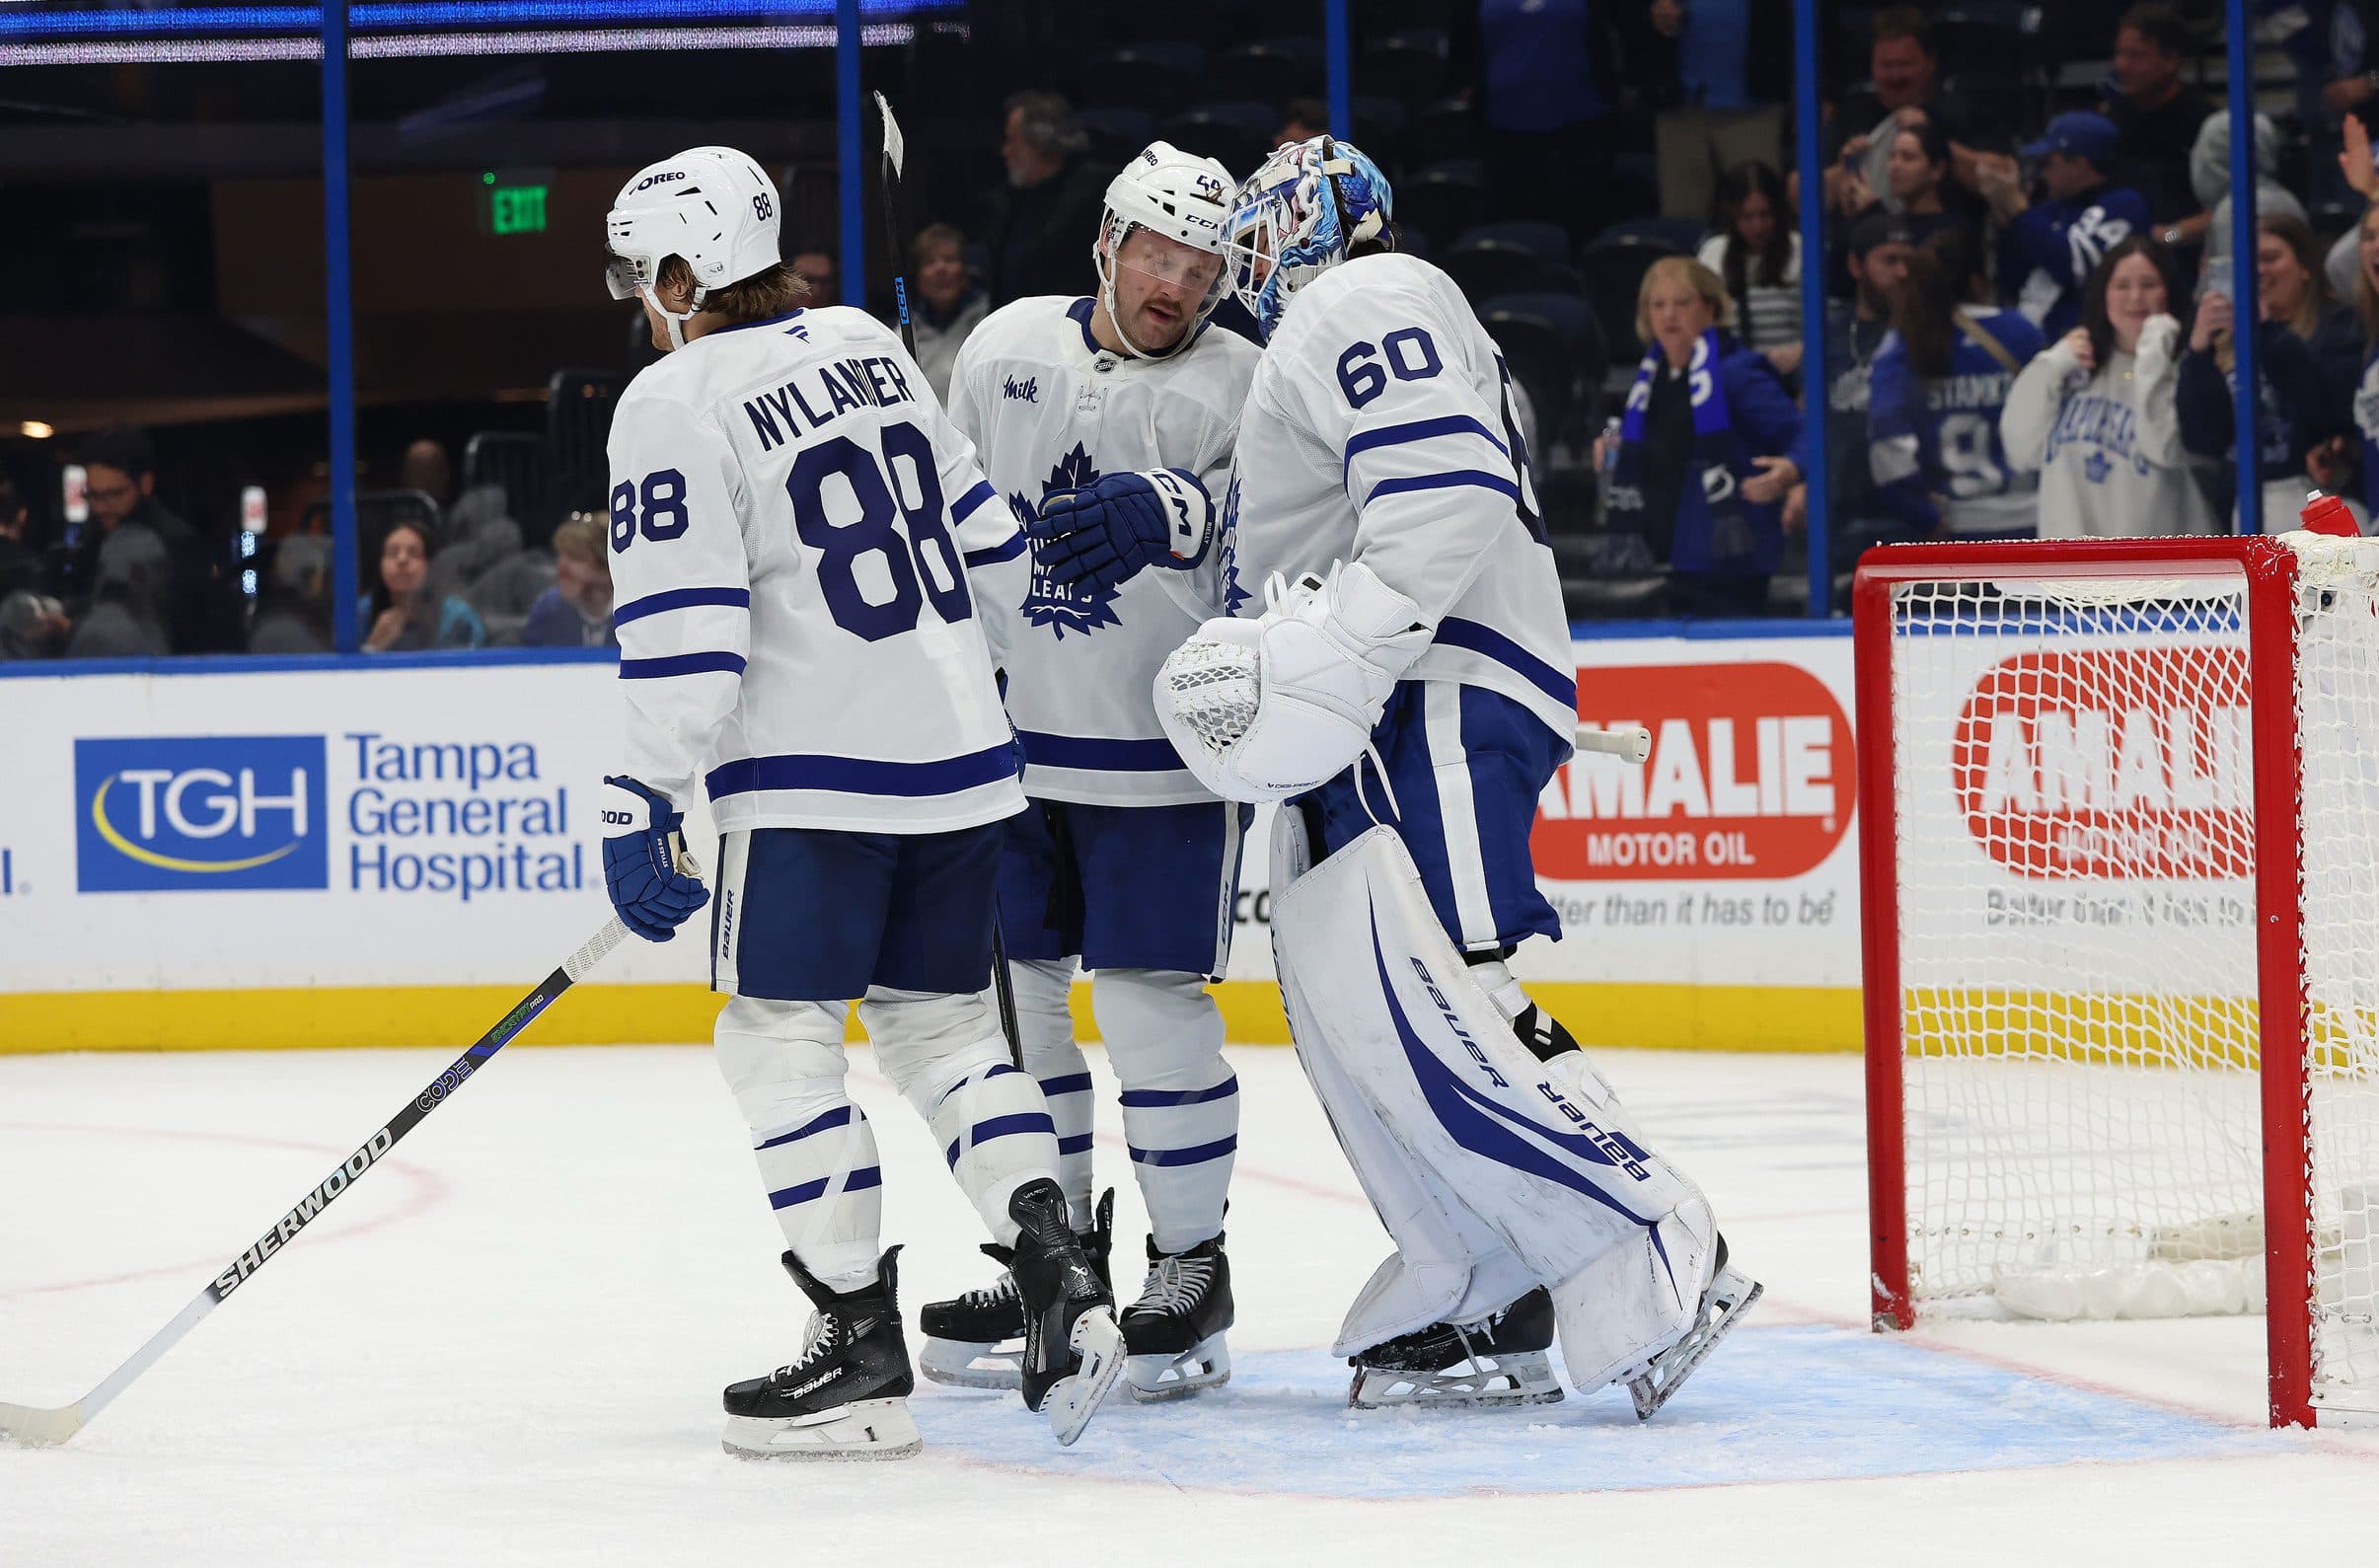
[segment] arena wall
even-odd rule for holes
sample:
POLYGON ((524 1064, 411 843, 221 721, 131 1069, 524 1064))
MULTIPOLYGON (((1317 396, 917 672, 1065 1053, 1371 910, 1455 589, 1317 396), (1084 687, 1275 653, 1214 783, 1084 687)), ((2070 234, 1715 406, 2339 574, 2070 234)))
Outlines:
MULTIPOLYGON (((207 660, 6 673, 0 696, 0 1051, 466 1044, 607 918, 593 796, 617 746, 620 710, 609 661, 572 655, 462 661, 430 655, 344 660, 207 660)), ((1739 636, 1670 625, 1576 641, 1584 719, 1650 724, 1657 739, 1646 766, 1582 756, 1546 790, 1534 835, 1542 885, 1568 927, 1562 943, 1530 942, 1518 967, 1589 1044, 1742 1050, 1855 1050, 1860 1036, 1849 641, 1840 629, 1785 625, 1739 636)), ((535 1026, 528 1038, 553 1044, 706 1039, 719 1000, 706 989, 706 929, 698 922, 669 944, 629 943, 535 1026)), ((1270 903, 1260 821, 1244 872, 1230 972, 1218 989, 1236 1041, 1286 1042, 1265 933, 1270 903)))

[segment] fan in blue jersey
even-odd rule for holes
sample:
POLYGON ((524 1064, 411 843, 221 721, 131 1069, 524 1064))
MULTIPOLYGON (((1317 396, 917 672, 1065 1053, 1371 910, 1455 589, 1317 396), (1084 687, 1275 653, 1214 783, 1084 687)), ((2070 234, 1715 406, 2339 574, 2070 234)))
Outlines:
POLYGON ((1620 1381, 1649 1415, 1734 1323, 1758 1287, 1729 1266, 1710 1206, 1692 1183, 1642 1144, 1610 1088, 1506 966, 1524 937, 1560 934, 1528 859, 1536 798, 1572 751, 1577 684, 1555 565, 1544 540, 1501 356, 1448 276, 1395 249, 1391 189, 1375 162, 1327 136, 1280 148, 1239 190, 1227 228, 1237 288, 1267 339, 1240 421, 1227 540, 1250 618, 1210 620, 1165 661, 1156 681, 1156 710, 1184 763, 1227 799, 1276 800, 1272 931, 1283 995, 1302 1064, 1397 1249, 1357 1298, 1338 1338, 1356 1368, 1353 1402, 1528 1402, 1560 1397, 1545 1355, 1557 1323, 1572 1383, 1584 1393, 1620 1381))
POLYGON ((1879 505, 1908 539, 1945 535, 2014 538, 2034 532, 2038 476, 2009 462, 1999 434, 2000 418, 2016 375, 2045 346, 2038 329, 2020 314, 1976 302, 1986 285, 1974 247, 1955 230, 1937 234, 1913 254, 1904 282, 1892 292, 1892 328, 1872 365, 1868 454, 1879 505))
POLYGON ((2081 321, 2085 287, 2104 257, 2127 236, 2150 232, 2149 202, 2135 190, 2115 184, 2111 178, 2119 156, 2119 130, 2103 115, 2084 111, 2059 114, 2049 121, 2043 138, 2022 148, 2023 157, 2040 160, 2043 198, 2036 202, 2024 188, 2011 158, 1986 160, 1977 176, 2001 230, 1999 276, 2025 316, 2052 339, 2081 321))
POLYGON ((1010 1264, 1031 1326, 1020 1381, 1028 1402, 1070 1444, 1123 1370, 1112 1300, 1068 1224, 1052 1122, 1040 1086, 1016 1069, 986 1002, 1003 822, 1024 807, 991 651, 1006 636, 1004 591, 975 596, 968 576, 1021 554, 1016 525, 898 338, 859 310, 802 308, 808 289, 781 261, 777 191, 749 156, 705 146, 639 171, 607 216, 614 297, 639 299, 662 356, 621 398, 610 432, 610 534, 627 724, 623 763, 604 790, 606 882, 622 920, 642 937, 667 941, 706 895, 670 854, 685 804, 702 788, 722 833, 710 943, 712 989, 731 994, 716 1022, 716 1059, 738 1102, 785 1247, 781 1261, 816 1308, 809 1340, 787 1366, 725 1390, 727 1451, 750 1457, 897 1457, 920 1446, 904 1400, 914 1385, 895 1300, 895 1249, 879 1252, 881 1174, 872 1128, 845 1091, 846 1016, 854 997, 883 1072, 931 1126, 934 1143, 1010 1264))

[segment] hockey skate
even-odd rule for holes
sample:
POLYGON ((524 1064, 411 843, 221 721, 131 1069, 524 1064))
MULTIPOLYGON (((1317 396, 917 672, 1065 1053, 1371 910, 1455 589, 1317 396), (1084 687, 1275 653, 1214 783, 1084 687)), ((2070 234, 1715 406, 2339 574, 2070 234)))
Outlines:
POLYGON ((1355 1409, 1399 1406, 1490 1406, 1549 1403, 1563 1399, 1563 1389, 1551 1371, 1547 1352, 1554 1338, 1555 1320, 1550 1295, 1540 1287, 1487 1316, 1468 1323, 1440 1322, 1380 1343, 1350 1360, 1356 1371, 1348 1400, 1355 1409))
POLYGON ((727 1419, 721 1446, 727 1454, 742 1458, 879 1459, 907 1457, 920 1452, 923 1443, 904 1402, 915 1386, 896 1307, 896 1245, 882 1255, 875 1284, 840 1296, 822 1284, 788 1250, 781 1261, 817 1309, 800 1357, 766 1378, 733 1383, 724 1390, 727 1419))
POLYGON ((1670 1399, 1763 1293, 1764 1285, 1730 1267, 1724 1234, 1717 1236, 1715 1267, 1710 1284, 1703 1292, 1696 1320, 1677 1341, 1651 1359, 1643 1370, 1624 1379, 1639 1420, 1647 1420, 1670 1399))
POLYGON ((1112 1291, 1092 1268, 1068 1221, 1066 1198, 1054 1182, 1045 1178, 1026 1183, 1010 1200, 1009 1213, 1021 1230, 1009 1266, 1024 1317, 1024 1347, 1018 1369, 1026 1406, 1045 1415, 1061 1445, 1072 1446, 1124 1371, 1123 1341, 1115 1316, 1112 1291))
MULTIPOLYGON (((1013 1391, 1021 1388, 1020 1362, 1025 1334, 1023 1307, 1011 1274, 1005 1271, 1013 1256, 1009 1248, 986 1243, 981 1250, 1004 1267, 996 1284, 970 1291, 952 1300, 929 1304, 920 1310, 920 1328, 925 1337, 918 1368, 930 1380, 944 1384, 1013 1391)), ((1110 1188, 1094 1208, 1091 1229, 1080 1235, 1081 1248, 1102 1283, 1109 1283, 1114 1194, 1110 1188)))
POLYGON ((1124 1310, 1120 1321, 1127 1357, 1125 1374, 1135 1398, 1145 1402, 1183 1397, 1229 1381, 1230 1369, 1225 1334, 1234 1319, 1228 1265, 1221 1233, 1179 1254, 1159 1253, 1152 1237, 1148 1244, 1150 1267, 1140 1299, 1124 1310))

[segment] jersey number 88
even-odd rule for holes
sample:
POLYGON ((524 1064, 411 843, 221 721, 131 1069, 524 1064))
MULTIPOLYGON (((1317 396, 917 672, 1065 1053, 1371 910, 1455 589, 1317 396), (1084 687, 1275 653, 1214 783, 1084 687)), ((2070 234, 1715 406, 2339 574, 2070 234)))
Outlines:
POLYGON ((945 526, 946 509, 930 439, 914 424, 896 421, 881 429, 881 459, 849 437, 839 436, 803 450, 784 482, 800 540, 817 554, 820 588, 837 626, 872 643, 914 630, 926 603, 946 624, 969 620, 971 607, 960 555, 945 526), (857 517, 839 520, 828 513, 828 482, 841 479, 857 506, 857 517), (914 482, 916 504, 901 490, 898 465, 905 459, 914 482))

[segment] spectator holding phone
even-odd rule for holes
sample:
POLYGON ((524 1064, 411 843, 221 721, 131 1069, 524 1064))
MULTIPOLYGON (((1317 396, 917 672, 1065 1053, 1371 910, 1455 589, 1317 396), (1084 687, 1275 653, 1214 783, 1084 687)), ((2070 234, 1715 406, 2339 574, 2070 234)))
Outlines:
MULTIPOLYGON (((2267 315, 2256 325, 2258 407, 2255 436, 2265 528, 2274 531, 2295 527, 2298 508, 2312 484, 2306 471, 2312 452, 2336 433, 2336 404, 2325 392, 2310 345, 2267 315)), ((2222 463, 2217 501, 2231 503, 2234 530, 2239 520, 2236 505, 2235 329, 2233 258, 2226 256, 2208 261, 2185 354, 2181 355, 2176 390, 2183 442, 2188 451, 2222 463)))
POLYGON ((1998 276, 2020 310, 2052 339, 2070 331, 2083 314, 2085 288, 2104 258, 2128 237, 2149 232, 2149 205, 2137 191, 2116 186, 2110 178, 2119 138, 2115 124, 2103 115, 2079 111, 2054 116, 2041 139, 2022 148, 2024 157, 2040 159, 2043 199, 2035 201, 2022 186, 2013 159, 1987 155, 1978 164, 1978 178, 1993 214, 2002 227, 1998 276))

